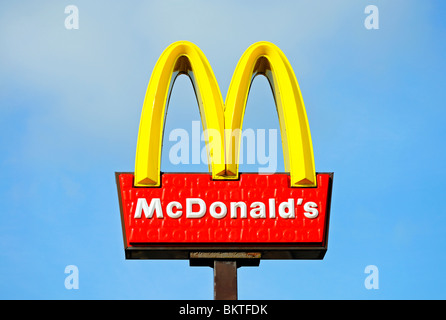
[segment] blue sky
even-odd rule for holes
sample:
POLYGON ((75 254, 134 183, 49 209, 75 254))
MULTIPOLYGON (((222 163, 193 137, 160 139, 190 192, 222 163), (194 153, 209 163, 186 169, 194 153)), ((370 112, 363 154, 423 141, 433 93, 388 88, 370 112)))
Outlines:
MULTIPOLYGON (((179 1, 116 3, 77 0, 72 2, 50 1, 1 2, 0 7, 0 167, 2 178, 0 182, 0 299, 212 299, 212 268, 190 267, 188 261, 125 261, 114 171, 133 171, 137 134, 142 103, 151 72, 161 52, 173 41, 188 40, 197 44, 209 59, 224 97, 237 61, 248 46, 257 41, 271 41, 283 50, 295 71, 304 98, 312 135, 317 172, 335 172, 328 250, 323 261, 262 261, 259 268, 240 268, 239 273, 239 299, 446 299, 443 252, 446 248, 444 199, 446 194, 445 143, 446 5, 439 1, 381 1, 377 0, 313 1, 244 1, 179 1), (371 3, 379 8, 379 30, 369 30, 364 27, 365 7, 371 3), (64 26, 65 6, 75 4, 79 10, 79 30, 67 30, 64 26), (364 287, 365 267, 373 264, 379 268, 379 290, 369 290, 364 287), (79 270, 79 290, 67 290, 64 285, 66 265, 76 265, 79 270)), ((255 78, 248 103, 244 128, 278 128, 273 99, 265 78, 255 78)), ((178 78, 171 101, 165 129, 182 128, 190 131, 191 121, 200 119, 189 80, 185 76, 178 78)), ((174 166, 163 158, 162 169, 166 171, 207 171, 207 165, 174 166)), ((240 171, 252 171, 256 166, 242 166, 240 171)), ((278 171, 284 171, 280 161, 278 171)))

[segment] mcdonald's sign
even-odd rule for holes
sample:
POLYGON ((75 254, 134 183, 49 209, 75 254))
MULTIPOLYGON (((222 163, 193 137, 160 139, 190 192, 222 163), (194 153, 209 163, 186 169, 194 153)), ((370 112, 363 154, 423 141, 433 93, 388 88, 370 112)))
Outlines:
POLYGON ((255 252, 263 259, 322 259, 327 249, 328 231, 333 173, 316 173, 310 131, 303 99, 292 67, 283 53, 278 47, 268 42, 259 42, 250 46, 241 57, 234 72, 225 102, 209 63, 202 51, 195 44, 185 41, 179 41, 168 46, 158 60, 152 73, 143 104, 138 137, 134 173, 116 173, 125 251, 127 259, 190 259, 193 253, 220 252, 255 252), (180 74, 187 74, 192 82, 198 102, 205 137, 210 173, 161 173, 160 168, 164 121, 169 98, 175 79, 180 74), (281 131, 286 173, 259 174, 255 173, 239 173, 238 161, 242 126, 249 90, 253 79, 257 74, 266 76, 271 86, 276 105, 281 131))

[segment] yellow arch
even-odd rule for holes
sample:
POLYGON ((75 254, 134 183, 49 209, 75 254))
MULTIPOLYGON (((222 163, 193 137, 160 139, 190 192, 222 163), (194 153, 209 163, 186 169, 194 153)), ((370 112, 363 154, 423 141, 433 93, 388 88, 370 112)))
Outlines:
POLYGON ((253 78, 257 75, 261 74, 267 77, 272 89, 279 118, 284 156, 285 166, 285 171, 290 172, 291 182, 291 187, 307 187, 316 186, 316 178, 311 135, 305 108, 300 89, 292 68, 283 52, 274 44, 267 42, 257 42, 249 47, 241 57, 234 72, 227 95, 225 104, 226 154, 226 175, 238 176, 238 164, 242 124, 249 91, 253 78))
POLYGON ((224 143, 224 127, 223 100, 216 79, 209 63, 202 51, 193 43, 185 41, 179 41, 167 47, 158 60, 152 73, 144 100, 140 122, 137 145, 135 164, 135 186, 160 186, 161 153, 165 114, 168 100, 175 78, 180 74, 188 75, 195 90, 200 112, 204 132, 210 135, 205 139, 208 151, 209 168, 215 180, 225 174, 224 143))
POLYGON ((259 74, 265 75, 269 80, 274 96, 278 113, 284 153, 285 170, 290 172, 291 187, 310 187, 316 185, 316 178, 311 137, 305 108, 298 84, 289 62, 279 48, 268 42, 258 42, 249 47, 242 56, 235 70, 226 99, 226 108, 223 103, 221 93, 210 65, 202 51, 195 44, 185 41, 180 41, 172 44, 163 52, 155 66, 147 89, 140 121, 135 164, 135 186, 155 187, 160 185, 160 167, 164 120, 167 104, 174 81, 179 74, 187 74, 190 78, 196 94, 203 126, 205 132, 209 166, 213 179, 237 179, 239 152, 242 125, 249 89, 253 78, 259 74))

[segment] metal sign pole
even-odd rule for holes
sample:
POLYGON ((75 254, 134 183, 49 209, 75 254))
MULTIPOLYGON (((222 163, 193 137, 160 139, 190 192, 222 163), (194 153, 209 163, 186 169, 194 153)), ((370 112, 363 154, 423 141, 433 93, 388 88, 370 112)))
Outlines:
POLYGON ((237 262, 233 260, 225 261, 227 260, 214 260, 214 266, 213 264, 214 274, 214 300, 237 300, 237 262))
POLYGON ((237 268, 249 266, 259 266, 261 257, 261 252, 232 252, 225 251, 221 252, 190 252, 190 266, 208 266, 213 268, 214 276, 214 300, 238 300, 237 287, 237 268))

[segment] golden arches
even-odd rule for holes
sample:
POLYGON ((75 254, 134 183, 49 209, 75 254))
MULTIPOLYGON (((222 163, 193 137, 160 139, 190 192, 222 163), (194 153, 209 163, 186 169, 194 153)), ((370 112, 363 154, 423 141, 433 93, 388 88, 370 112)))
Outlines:
POLYGON ((197 98, 206 139, 209 161, 209 166, 213 179, 238 179, 238 162, 242 123, 250 86, 254 77, 259 74, 265 75, 271 84, 279 117, 286 170, 290 172, 292 187, 312 187, 316 185, 316 178, 311 136, 304 104, 295 75, 286 57, 278 47, 268 42, 258 42, 249 47, 242 56, 235 70, 224 105, 220 90, 208 60, 199 48, 191 42, 180 41, 172 44, 163 52, 154 68, 146 93, 140 122, 135 163, 135 186, 160 186, 160 169, 163 128, 167 102, 174 80, 178 74, 187 74, 191 79, 197 98))

